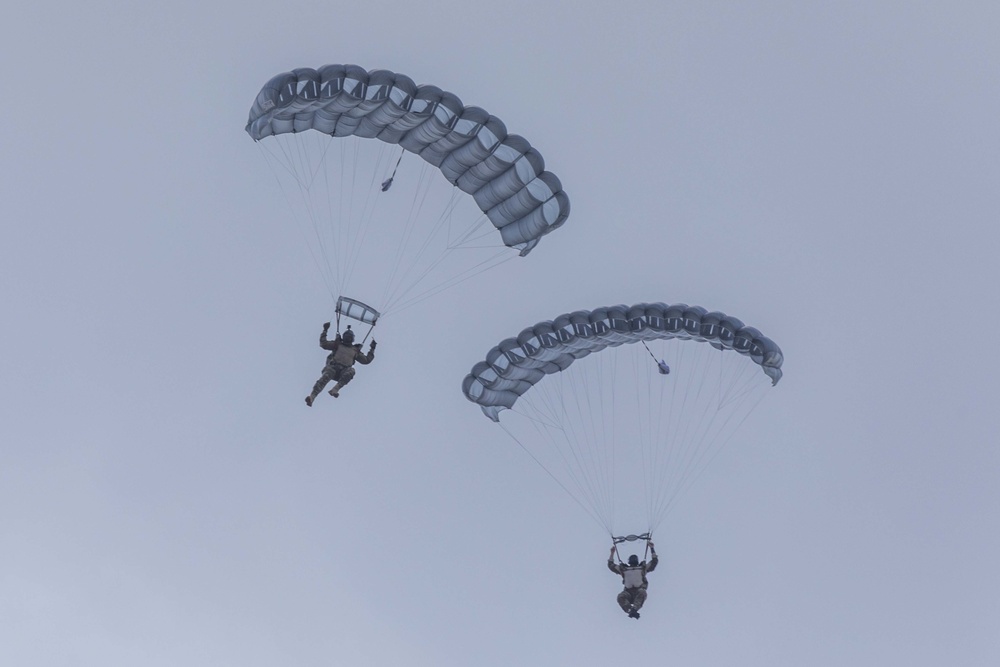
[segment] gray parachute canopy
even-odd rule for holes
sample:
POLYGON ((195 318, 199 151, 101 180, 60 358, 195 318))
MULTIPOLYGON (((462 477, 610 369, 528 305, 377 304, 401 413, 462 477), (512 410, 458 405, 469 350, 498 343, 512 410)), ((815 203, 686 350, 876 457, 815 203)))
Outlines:
POLYGON ((464 105, 457 96, 433 86, 415 84, 409 77, 386 70, 366 70, 355 65, 327 65, 317 70, 302 68, 275 76, 260 90, 250 112, 246 130, 255 141, 273 135, 314 130, 335 137, 357 136, 397 144, 440 169, 448 181, 470 195, 500 233, 504 244, 526 255, 544 235, 561 226, 569 214, 569 200, 555 174, 545 171, 543 157, 522 137, 508 133, 502 121, 478 107, 464 105))
POLYGON ((485 360, 477 363, 463 381, 463 392, 469 400, 480 405, 486 415, 498 422, 500 410, 512 408, 517 400, 547 375, 566 370, 575 361, 606 348, 646 341, 676 339, 706 342, 718 350, 731 350, 748 357, 776 384, 782 376, 783 355, 779 347, 753 327, 745 326, 740 320, 720 312, 708 312, 705 308, 685 304, 641 303, 632 306, 620 305, 564 314, 551 321, 544 321, 524 330, 515 338, 505 339, 489 351, 485 360))

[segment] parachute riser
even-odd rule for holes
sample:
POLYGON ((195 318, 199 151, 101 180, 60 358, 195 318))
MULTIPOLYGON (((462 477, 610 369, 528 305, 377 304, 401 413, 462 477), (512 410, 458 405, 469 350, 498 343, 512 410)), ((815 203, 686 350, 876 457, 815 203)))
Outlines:
POLYGON ((340 334, 340 321, 342 316, 371 325, 361 342, 364 343, 370 335, 373 329, 381 315, 378 311, 364 303, 348 297, 340 296, 337 301, 335 310, 336 316, 336 332, 340 334))
POLYGON ((355 299, 340 296, 337 301, 335 312, 336 332, 339 336, 341 332, 340 328, 341 316, 364 323, 371 325, 361 341, 362 346, 367 341, 380 317, 380 313, 366 304, 355 299))
MULTIPOLYGON (((371 334, 376 324, 372 323, 369 328, 360 342, 363 345, 371 334)), ((341 334, 340 327, 340 313, 337 313, 335 320, 336 332, 338 336, 341 334)), ((349 329, 351 325, 347 325, 349 329)))
POLYGON ((644 562, 649 552, 649 545, 651 541, 651 533, 647 532, 640 535, 630 534, 626 536, 612 536, 615 554, 620 564, 625 564, 618 550, 618 545, 625 542, 631 542, 641 540, 645 540, 645 549, 643 559, 644 562))

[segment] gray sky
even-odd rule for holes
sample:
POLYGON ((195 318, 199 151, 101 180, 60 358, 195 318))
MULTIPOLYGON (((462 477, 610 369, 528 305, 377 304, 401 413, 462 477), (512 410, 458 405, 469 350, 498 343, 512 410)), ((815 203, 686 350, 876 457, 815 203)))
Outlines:
POLYGON ((250 3, 20 3, 0 25, 0 66, 5 87, 0 188, 5 220, 0 248, 0 404, 0 647, 10 665, 439 665, 604 664, 626 658, 686 665, 996 665, 1000 659, 1000 456, 997 452, 998 352, 986 333, 997 330, 1000 73, 999 10, 990 3, 613 3, 456 2, 250 3), (392 69, 453 91, 496 114, 541 150, 573 200, 571 219, 525 259, 506 264, 378 327, 379 356, 338 399, 301 403, 324 361, 315 339, 331 307, 305 245, 289 225, 266 166, 242 127, 259 86, 278 71, 339 62, 392 69), (567 310, 636 301, 687 301, 736 314, 774 338, 786 352, 785 377, 658 532, 662 562, 639 623, 625 618, 613 600, 621 585, 605 570, 606 536, 459 392, 462 376, 499 339, 567 310))

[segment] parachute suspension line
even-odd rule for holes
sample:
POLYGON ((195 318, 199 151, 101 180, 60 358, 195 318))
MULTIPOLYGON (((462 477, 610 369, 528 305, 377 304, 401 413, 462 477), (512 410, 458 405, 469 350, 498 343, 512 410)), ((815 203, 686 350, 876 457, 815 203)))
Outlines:
POLYGON ((396 312, 404 310, 456 285, 463 283, 480 274, 507 262, 518 256, 514 253, 510 253, 505 249, 467 269, 460 274, 449 279, 412 297, 405 301, 399 301, 411 291, 407 290, 397 297, 397 301, 387 305, 382 313, 389 311, 396 312))
POLYGON ((615 452, 617 444, 613 421, 609 427, 609 418, 614 416, 613 400, 616 393, 614 381, 616 364, 614 356, 596 355, 596 364, 581 364, 584 378, 575 386, 584 388, 583 396, 586 400, 586 405, 576 404, 576 414, 590 416, 591 426, 583 433, 592 435, 587 441, 587 447, 585 451, 589 456, 591 468, 597 481, 598 495, 603 491, 603 504, 609 524, 613 530, 615 513, 614 498, 616 467, 615 452), (612 378, 610 383, 601 382, 601 378, 612 378), (593 417, 599 418, 599 424, 593 417), (609 399, 613 405, 608 406, 609 399), (594 391, 586 391, 592 387, 594 391))
MULTIPOLYGON (((662 433, 664 428, 665 413, 664 406, 667 401, 667 395, 668 387, 671 392, 676 392, 676 380, 665 382, 654 374, 647 364, 642 363, 640 367, 645 370, 649 383, 655 383, 655 399, 648 402, 648 415, 649 437, 647 444, 649 451, 650 471, 650 485, 648 519, 648 529, 650 533, 658 527, 657 506, 655 502, 656 495, 660 488, 656 480, 662 478, 658 471, 661 464, 661 449, 657 445, 657 434, 662 433)), ((657 375, 661 370, 658 362, 657 367, 657 375)), ((665 359, 665 355, 660 358, 665 359)))
POLYGON ((643 408, 650 403, 649 394, 652 388, 644 383, 640 370, 640 360, 636 354, 629 354, 638 348, 632 348, 632 350, 620 350, 616 353, 623 357, 623 382, 628 381, 630 385, 630 391, 634 392, 636 399, 633 404, 635 408, 635 423, 637 431, 632 448, 638 450, 640 464, 638 468, 638 473, 641 478, 643 491, 642 498, 648 499, 650 485, 647 480, 649 465, 649 460, 647 443, 648 427, 648 411, 643 408), (645 393, 646 401, 640 400, 645 393))
POLYGON ((643 421, 642 403, 639 399, 643 393, 640 388, 638 367, 636 363, 636 356, 628 353, 632 350, 619 350, 614 355, 622 357, 621 382, 624 390, 626 381, 629 386, 628 390, 635 393, 635 399, 630 407, 636 408, 634 423, 637 433, 631 438, 629 444, 632 450, 631 457, 637 456, 634 450, 638 450, 639 459, 638 474, 642 479, 642 485, 645 490, 646 484, 645 480, 647 465, 645 441, 645 431, 643 421))
POLYGON ((469 248, 497 248, 506 246, 494 242, 483 245, 473 245, 471 244, 493 236, 497 229, 489 223, 489 217, 484 213, 480 215, 470 225, 464 225, 462 229, 456 232, 454 228, 453 217, 453 210, 457 205, 460 197, 454 197, 455 202, 446 213, 448 222, 447 245, 448 249, 469 248))
MULTIPOLYGON (((611 408, 608 416, 610 419, 610 436, 611 440, 610 461, 610 490, 609 497, 611 501, 611 516, 613 522, 615 508, 614 504, 615 492, 616 468, 616 453, 618 445, 618 435, 615 418, 617 413, 616 406, 616 401, 617 393, 612 386, 611 397, 611 408)), ((618 361, 618 355, 612 355, 609 359, 612 363, 612 377, 617 377, 618 361)))
POLYGON ((377 209, 378 198, 373 195, 379 172, 384 173, 387 166, 388 150, 384 144, 379 144, 371 159, 361 160, 362 142, 356 137, 339 137, 333 142, 328 135, 319 133, 298 133, 293 144, 300 157, 289 154, 287 160, 292 163, 309 163, 309 153, 322 156, 306 170, 298 169, 297 173, 308 173, 309 177, 297 176, 299 183, 310 186, 301 190, 307 216, 316 228, 317 244, 327 262, 326 275, 335 283, 330 289, 332 296, 348 291, 348 283, 358 264, 366 238, 377 209), (312 184, 324 184, 325 196, 308 196, 312 184), (362 200, 357 192, 366 180, 369 186, 362 200), (332 145, 337 157, 335 161, 326 155, 332 145), (327 216, 323 222, 319 210, 324 204, 327 216), (322 170, 323 180, 316 178, 322 170), (336 168, 333 163, 339 164, 339 176, 336 168))
POLYGON ((472 225, 462 224, 467 229, 456 244, 453 231, 456 210, 463 200, 461 191, 457 187, 452 188, 449 200, 433 226, 421 236, 422 243, 411 255, 412 259, 406 262, 402 260, 404 250, 410 246, 417 219, 424 207, 438 170, 424 163, 405 232, 400 241, 391 279, 387 284, 382 304, 385 311, 397 311, 413 305, 504 263, 514 256, 506 246, 492 244, 475 246, 467 245, 478 229, 487 228, 483 234, 495 233, 485 214, 479 214, 472 225), (459 247, 498 248, 498 252, 463 270, 458 274, 437 283, 427 281, 445 260, 452 256, 452 252, 459 247), (428 253, 434 243, 436 250, 428 253))
MULTIPOLYGON (((343 272, 344 261, 339 256, 345 252, 344 248, 348 244, 339 242, 346 233, 345 229, 349 229, 353 217, 352 213, 354 204, 354 183, 356 176, 351 169, 351 187, 347 187, 347 151, 351 146, 350 142, 344 143, 337 141, 337 148, 340 159, 340 165, 339 178, 336 179, 339 191, 338 196, 338 211, 337 222, 342 221, 346 224, 340 225, 331 222, 331 233, 337 237, 338 242, 334 244, 334 250, 338 255, 335 263, 340 271, 343 272)), ((343 292, 346 286, 344 280, 338 282, 343 292)))
POLYGON ((733 402, 742 399, 747 393, 754 393, 756 389, 755 384, 759 386, 757 372, 754 363, 745 363, 735 367, 721 381, 721 388, 718 405, 719 410, 733 402))
POLYGON ((443 246, 446 252, 462 247, 466 238, 483 224, 486 215, 481 213, 474 218, 471 223, 466 224, 463 219, 463 227, 467 228, 465 232, 458 235, 458 241, 453 240, 455 224, 454 225, 455 211, 462 199, 461 192, 458 187, 453 187, 449 200, 439 216, 434 229, 443 233, 443 246))
MULTIPOLYGON (((701 476, 713 460, 718 456, 749 416, 764 397, 766 391, 758 381, 758 387, 762 389, 755 394, 746 392, 741 395, 736 408, 728 412, 719 426, 717 435, 711 437, 718 442, 710 441, 696 467, 692 469, 691 481, 687 483, 688 487, 701 476), (751 406, 746 410, 739 410, 740 404, 746 406, 749 402, 751 406), (742 413, 742 417, 733 426, 729 425, 742 413), (717 444, 713 451, 712 446, 717 444)), ((739 374, 744 378, 751 378, 759 379, 756 368, 749 360, 739 359, 739 374)), ((726 386, 731 382, 737 385, 737 380, 726 380, 726 386)), ((716 407, 716 413, 720 412, 722 407, 716 407)), ((719 351, 720 355, 725 352, 719 351)))
MULTIPOLYGON (((637 401, 637 422, 639 430, 638 438, 642 465, 643 497, 646 501, 647 531, 652 521, 652 507, 651 500, 655 484, 655 470, 654 463, 655 449, 653 445, 652 412, 654 401, 650 398, 644 402, 637 401)), ((632 375, 637 398, 644 393, 648 395, 654 390, 649 381, 649 374, 643 372, 647 369, 643 359, 637 354, 632 354, 632 375)), ((641 341, 647 352, 650 352, 644 341, 641 341)))
MULTIPOLYGON (((346 145, 337 138, 338 120, 328 136, 321 133, 315 135, 316 146, 322 145, 324 149, 324 158, 321 162, 327 167, 323 169, 326 199, 327 219, 326 230, 329 246, 324 252, 330 271, 335 275, 336 297, 343 293, 345 285, 345 277, 343 269, 343 262, 340 258, 344 245, 342 241, 344 231, 341 226, 332 222, 344 220, 345 195, 346 145), (339 162, 339 176, 336 180, 336 191, 331 180, 331 172, 335 171, 339 162), (326 156, 326 151, 331 149, 335 152, 328 159, 326 156), (335 217, 333 203, 334 198, 337 203, 337 211, 335 217)), ((354 191, 348 191, 347 196, 351 196, 354 191)), ((349 200, 348 207, 353 204, 349 200)))
POLYGON ((695 349, 694 353, 698 358, 698 363, 702 364, 700 374, 700 380, 694 389, 693 414, 698 419, 689 419, 685 433, 686 450, 685 466, 681 467, 683 474, 687 475, 691 467, 698 457, 706 432, 701 430, 702 424, 707 429, 711 423, 710 415, 713 407, 713 398, 717 395, 717 391, 713 391, 711 385, 715 375, 712 371, 711 365, 717 361, 721 363, 725 361, 721 356, 714 354, 713 349, 699 344, 695 349))
POLYGON ((265 148, 265 158, 283 193, 290 211, 301 210, 304 214, 291 216, 309 224, 308 234, 302 236, 316 265, 320 270, 321 276, 328 291, 333 296, 337 295, 340 280, 334 269, 336 263, 332 261, 328 250, 330 233, 329 226, 323 223, 318 206, 309 194, 317 183, 317 176, 327 158, 329 143, 320 146, 317 142, 317 149, 311 153, 304 148, 309 136, 300 134, 292 135, 277 135, 272 143, 280 152, 280 156, 269 148, 265 148), (285 182, 278 176, 281 171, 286 172, 298 191, 298 205, 293 201, 285 182), (276 170, 276 164, 282 168, 276 170))
MULTIPOLYGON (((657 456, 658 451, 656 434, 660 432, 654 424, 654 410, 658 415, 662 415, 662 410, 658 409, 663 403, 664 382, 658 380, 638 347, 630 347, 626 349, 620 349, 618 353, 627 356, 628 368, 625 379, 630 379, 635 398, 636 444, 639 450, 640 474, 643 492, 641 497, 644 501, 647 532, 651 531, 656 520, 654 497, 658 490, 663 476, 659 472, 657 456)), ((656 358, 644 341, 639 340, 655 362, 656 358)))
POLYGON ((704 410, 699 414, 700 399, 704 395, 706 382, 711 375, 705 367, 709 360, 704 353, 705 348, 694 345, 686 345, 690 352, 687 356, 695 356, 690 362, 690 372, 698 381, 685 383, 685 389, 678 417, 680 422, 676 428, 668 427, 673 433, 676 456, 669 475, 673 481, 662 486, 664 490, 673 488, 673 494, 661 505, 662 509, 657 511, 660 515, 665 514, 667 509, 678 494, 678 489, 686 488, 683 481, 689 476, 693 462, 697 460, 697 454, 704 438, 699 436, 700 425, 710 426, 710 420, 706 420, 704 410))
MULTIPOLYGON (((613 529, 613 461, 609 460, 608 452, 613 451, 608 444, 609 440, 606 425, 605 412, 602 408, 603 400, 601 393, 602 385, 591 376, 594 365, 602 366, 606 360, 598 356, 593 364, 580 364, 579 372, 565 378, 560 374, 560 397, 571 396, 573 414, 563 420, 572 430, 572 436, 565 445, 576 461, 577 465, 588 481, 586 494, 596 511, 600 512, 610 529, 613 529), (589 420, 584 424, 583 419, 589 420)), ((565 413, 566 402, 561 404, 565 413)))
MULTIPOLYGON (((685 450, 683 459, 684 463, 680 469, 682 480, 687 476, 698 455, 703 439, 698 437, 699 429, 699 424, 708 424, 705 418, 711 406, 710 402, 703 400, 703 396, 707 391, 708 378, 712 377, 709 369, 699 370, 699 381, 694 389, 694 393, 692 410, 696 411, 703 401, 705 406, 697 420, 693 418, 686 421, 683 437, 683 445, 685 450)), ((705 359, 705 365, 711 360, 703 355, 698 355, 701 363, 701 357, 705 359)), ((697 351, 701 352, 705 349, 698 346, 697 351)))
MULTIPOLYGON (((606 429, 607 435, 605 436, 610 446, 607 449, 607 463, 609 471, 609 480, 612 518, 615 510, 614 501, 616 494, 618 451, 620 444, 620 439, 617 427, 617 406, 620 354, 601 355, 602 363, 606 363, 610 370, 603 370, 600 376, 613 378, 608 390, 610 404, 606 410, 601 410, 602 420, 602 428, 606 429)), ((627 486, 633 484, 635 480, 624 480, 627 486)), ((600 386, 600 381, 593 383, 600 386)))
POLYGON ((661 509, 661 500, 666 492, 666 484, 675 456, 676 443, 671 432, 680 416, 677 407, 685 387, 683 382, 684 374, 693 372, 687 363, 685 354, 686 346, 676 341, 663 341, 657 349, 663 353, 663 360, 669 358, 677 369, 679 374, 669 382, 658 382, 659 389, 655 406, 657 412, 654 433, 657 439, 665 441, 665 447, 656 442, 651 445, 652 451, 651 462, 653 491, 650 496, 651 507, 650 514, 650 531, 655 530, 666 511, 661 509))
MULTIPOLYGON (((756 388, 741 392, 740 399, 727 403, 728 410, 724 411, 714 400, 705 401, 705 410, 700 417, 701 426, 696 426, 694 433, 685 436, 691 443, 682 459, 684 463, 678 466, 674 474, 675 482, 662 486, 663 490, 671 489, 670 495, 660 494, 660 508, 654 512, 656 516, 664 516, 677 499, 695 484, 732 439, 742 425, 766 394, 766 389, 760 381, 755 365, 732 351, 701 348, 702 366, 714 363, 737 363, 737 383, 747 384, 747 380, 757 380, 756 388)), ((720 391, 732 381, 733 372, 719 375, 722 380, 720 391)), ((702 378, 712 378, 716 375, 706 368, 702 378)), ((710 400, 715 392, 708 391, 710 400)), ((699 386, 698 391, 702 392, 703 388, 699 386)))
MULTIPOLYGON (((669 382, 669 388, 665 382, 657 382, 656 388, 649 387, 650 396, 648 402, 649 418, 648 416, 649 434, 647 445, 649 452, 647 474, 649 493, 647 497, 647 518, 650 530, 656 528, 659 516, 659 497, 662 493, 674 458, 674 444, 670 432, 670 427, 674 422, 673 411, 675 407, 678 388, 678 382, 669 382), (653 426, 653 410, 656 411, 656 426, 653 426), (660 434, 658 442, 655 434, 660 434), (670 391, 670 399, 666 396, 670 391)), ((641 352, 637 349, 635 354, 637 374, 643 369, 649 369, 644 359, 639 359, 641 352)))
POLYGON ((404 250, 413 230, 415 204, 420 189, 424 183, 424 173, 422 169, 417 180, 418 185, 414 193, 404 225, 403 232, 398 239, 392 260, 390 274, 383 291, 380 302, 384 310, 389 300, 389 295, 393 293, 395 289, 394 285, 403 261, 404 250))
MULTIPOLYGON (((371 228, 380 199, 375 194, 375 188, 378 181, 378 172, 383 171, 388 154, 388 150, 385 144, 381 144, 378 148, 376 160, 370 171, 365 196, 358 219, 356 230, 351 230, 352 237, 347 249, 352 252, 345 262, 345 283, 353 275, 361 256, 361 250, 371 228)), ((355 178, 359 170, 360 158, 361 140, 356 138, 353 143, 355 168, 351 170, 355 178)), ((354 219, 353 211, 348 220, 350 228, 354 219)))
MULTIPOLYGON (((285 151, 286 158, 292 166, 292 170, 300 190, 300 195, 304 202, 308 202, 312 183, 310 176, 313 170, 311 162, 302 142, 296 141, 282 144, 285 151)), ((306 211, 311 222, 316 226, 318 218, 314 207, 306 205, 306 211)))
MULTIPOLYGON (((577 490, 577 495, 588 503, 595 514, 604 518, 607 524, 608 511, 605 494, 601 493, 601 480, 594 474, 601 469, 594 463, 592 455, 588 461, 584 455, 592 451, 588 448, 579 448, 577 444, 591 442, 584 434, 594 433, 593 428, 581 428, 575 419, 566 419, 564 414, 560 415, 556 399, 561 393, 554 395, 548 390, 539 396, 545 405, 545 410, 554 417, 558 425, 553 431, 542 432, 536 425, 536 431, 549 440, 553 452, 559 457, 561 469, 567 470, 569 479, 577 490)), ((557 383, 562 384, 564 378, 560 377, 547 379, 557 379, 557 383)), ((540 409, 541 405, 534 408, 540 409)))
POLYGON ((679 498, 697 483, 725 448, 766 392, 763 376, 746 356, 730 349, 720 351, 701 341, 669 340, 665 357, 676 369, 676 376, 666 383, 645 356, 661 352, 652 346, 625 345, 577 360, 563 372, 549 374, 519 398, 512 411, 524 418, 519 424, 538 435, 522 442, 505 427, 523 450, 530 441, 540 445, 527 453, 594 517, 612 530, 623 521, 645 520, 646 533, 653 534, 679 498))
POLYGON ((672 342, 678 356, 675 364, 680 373, 676 382, 671 382, 671 396, 668 405, 666 424, 661 426, 659 432, 665 443, 665 458, 656 457, 651 479, 655 490, 651 497, 650 529, 655 531, 670 505, 670 498, 667 494, 679 484, 677 480, 683 477, 685 468, 689 463, 697 441, 689 434, 695 420, 692 415, 697 408, 697 399, 705 379, 697 353, 701 349, 696 345, 672 342), (678 396, 678 385, 683 381, 684 385, 678 396))
POLYGON ((408 262, 404 262, 406 248, 408 248, 414 235, 419 216, 431 188, 432 180, 429 166, 425 163, 418 176, 417 183, 404 224, 403 232, 399 238, 393 260, 391 273, 389 279, 386 283, 382 299, 383 308, 394 300, 396 294, 415 265, 419 262, 423 250, 434 236, 436 231, 433 227, 426 235, 420 250, 408 262))
POLYGON ((521 448, 545 472, 597 523, 611 533, 611 530, 607 523, 603 522, 583 503, 554 475, 539 460, 511 431, 509 431, 503 423, 498 422, 500 426, 521 448))
MULTIPOLYGON (((576 377, 568 377, 561 373, 548 377, 536 387, 538 396, 525 396, 525 401, 518 403, 518 407, 539 414, 538 418, 530 418, 536 431, 550 446, 539 452, 547 452, 553 463, 566 472, 567 481, 576 489, 576 494, 568 490, 580 504, 584 504, 610 528, 611 507, 609 487, 606 475, 609 465, 598 465, 602 457, 596 455, 595 443, 603 440, 594 420, 594 410, 586 410, 583 404, 589 398, 587 393, 572 391, 573 388, 588 387, 587 381, 578 382, 576 377), (575 403, 576 413, 568 418, 565 399, 571 395, 575 403), (581 423, 580 418, 589 419, 591 423, 581 423), (566 391, 560 391, 564 384, 566 391)), ((515 413, 524 414, 516 406, 515 413)))
POLYGON ((351 136, 328 143, 334 143, 339 156, 339 174, 336 179, 338 186, 338 212, 336 217, 331 216, 328 220, 327 226, 331 241, 328 255, 337 272, 338 294, 350 291, 350 280, 353 270, 353 263, 360 250, 359 233, 364 227, 364 217, 367 206, 367 200, 362 200, 359 213, 358 204, 357 184, 361 168, 358 141, 351 136))
POLYGON ((532 423, 537 430, 542 428, 556 430, 562 428, 562 425, 555 420, 553 414, 537 408, 528 401, 519 401, 515 407, 510 409, 512 412, 522 417, 532 423))
POLYGON ((309 220, 313 227, 316 244, 319 249, 318 256, 322 259, 318 263, 331 296, 335 296, 342 282, 337 270, 337 263, 330 258, 330 247, 336 248, 337 244, 329 225, 323 221, 329 217, 324 217, 320 210, 322 206, 322 199, 312 197, 314 186, 320 186, 326 195, 328 210, 330 206, 329 201, 328 171, 325 167, 331 142, 320 143, 320 136, 314 133, 308 133, 300 140, 293 142, 299 160, 304 170, 309 172, 308 181, 304 186, 301 196, 309 220), (317 183, 317 175, 323 173, 323 180, 317 183), (313 145, 314 149, 308 150, 309 142, 313 145), (319 156, 312 161, 309 156, 319 156), (330 285, 331 278, 334 283, 330 285))
MULTIPOLYGON (((288 211, 295 210, 295 205, 286 185, 278 175, 279 171, 276 167, 280 166, 285 171, 300 185, 301 193, 301 184, 293 168, 293 164, 287 154, 284 162, 266 145, 262 141, 256 144, 260 149, 265 160, 272 173, 286 203, 288 211)), ((330 283, 328 271, 324 271, 324 264, 319 256, 313 243, 310 243, 305 232, 300 225, 294 225, 310 253, 316 266, 320 269, 321 277, 328 291, 333 295, 334 289, 330 283)), ((313 218, 312 223, 312 234, 318 237, 318 225, 313 218)), ((275 142, 280 148, 284 148, 280 142, 275 142)))
MULTIPOLYGON (((603 490, 604 495, 603 504, 606 508, 609 525, 614 527, 615 511, 615 498, 616 462, 615 458, 617 442, 614 420, 614 399, 616 394, 613 382, 607 386, 612 404, 609 410, 602 408, 606 404, 605 395, 605 385, 599 381, 601 377, 608 377, 608 372, 599 366, 611 366, 610 377, 614 378, 617 365, 614 355, 609 356, 599 355, 597 359, 600 372, 596 378, 586 377, 584 382, 579 386, 597 388, 596 396, 588 392, 584 394, 587 400, 586 410, 585 414, 592 415, 597 414, 600 418, 600 424, 594 424, 589 431, 594 434, 587 450, 591 458, 591 465, 596 474, 599 491, 603 490), (606 471, 602 480, 601 471, 606 471)), ((589 365, 583 365, 588 374, 593 373, 589 365)))
POLYGON ((674 502, 675 498, 679 497, 699 480, 712 463, 724 450, 741 426, 764 397, 764 393, 760 393, 736 424, 731 427, 725 436, 712 451, 706 453, 696 469, 687 474, 678 487, 671 496, 667 504, 668 508, 674 502))
MULTIPOLYGON (((406 307, 497 266, 510 259, 506 245, 497 253, 464 270, 451 278, 413 294, 450 254, 454 247, 449 240, 450 234, 445 227, 450 224, 455 209, 461 201, 458 188, 453 188, 450 200, 435 224, 425 236, 423 242, 404 272, 401 279, 397 281, 398 287, 384 299, 386 304, 404 303, 406 307), (415 276, 414 272, 430 245, 440 234, 444 235, 444 243, 435 258, 431 261, 415 276), (404 290, 400 287, 405 284, 409 286, 404 290)), ((423 198, 415 212, 422 210, 429 189, 428 185, 423 191, 423 198)), ((425 164, 422 178, 433 178, 432 170, 425 164)), ((408 232, 404 240, 408 243, 410 236, 408 232)), ((394 266, 402 266, 398 261, 394 266)), ((476 219, 485 219, 484 215, 476 219)), ((388 306, 395 309, 395 305, 388 306)))
POLYGON ((402 302, 408 305, 415 300, 423 300, 426 296, 435 294, 443 290, 466 281, 484 272, 508 261, 516 256, 505 249, 494 254, 465 269, 460 273, 434 285, 426 288, 422 292, 416 290, 421 284, 438 266, 446 257, 441 257, 424 269, 419 276, 409 282, 409 287, 403 290, 398 290, 394 297, 394 303, 402 302))
MULTIPOLYGON (((730 359, 735 353, 731 353, 725 359, 722 355, 727 353, 723 350, 713 350, 709 348, 706 355, 708 361, 713 362, 717 361, 720 367, 719 377, 721 382, 718 390, 707 397, 704 416, 705 429, 701 434, 699 441, 694 449, 698 456, 692 459, 690 464, 685 471, 686 476, 697 478, 700 474, 699 469, 702 462, 711 454, 710 450, 717 439, 717 433, 712 435, 711 430, 715 417, 719 414, 719 397, 724 389, 722 383, 725 376, 723 368, 727 360, 746 367, 745 361, 737 357, 730 359), (711 419, 708 415, 712 412, 711 419)), ((733 415, 728 415, 718 427, 724 428, 733 415)), ((712 377, 706 372, 706 379, 712 377)))
POLYGON ((335 221, 331 221, 331 228, 336 229, 340 241, 335 248, 338 254, 337 262, 342 274, 341 291, 349 291, 347 279, 350 274, 349 259, 351 255, 350 250, 354 233, 353 229, 356 218, 355 212, 357 189, 358 141, 351 139, 341 146, 341 167, 340 176, 341 190, 346 194, 346 215, 335 221), (348 152, 353 151, 354 157, 350 158, 348 152))

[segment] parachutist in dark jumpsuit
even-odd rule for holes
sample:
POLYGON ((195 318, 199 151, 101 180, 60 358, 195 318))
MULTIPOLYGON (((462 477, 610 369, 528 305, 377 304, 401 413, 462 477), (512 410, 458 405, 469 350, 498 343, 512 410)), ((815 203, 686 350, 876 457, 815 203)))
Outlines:
POLYGON ((658 560, 653 543, 649 541, 648 545, 652 556, 648 564, 644 561, 640 562, 636 554, 630 556, 627 564, 615 562, 616 547, 612 546, 608 561, 608 569, 622 577, 624 589, 617 597, 618 605, 632 618, 638 619, 640 615, 638 611, 643 605, 646 599, 648 583, 646 575, 654 570, 657 564, 658 560))
POLYGON ((376 341, 372 340, 367 354, 361 352, 362 344, 354 344, 355 336, 349 325, 344 334, 338 334, 333 341, 327 341, 327 333, 331 323, 327 322, 323 326, 323 330, 320 337, 320 346, 324 349, 330 351, 325 366, 319 379, 315 384, 310 395, 305 398, 306 405, 311 406, 317 396, 331 380, 336 381, 335 385, 328 393, 337 398, 341 389, 355 377, 354 361, 364 365, 370 364, 373 360, 376 341))

